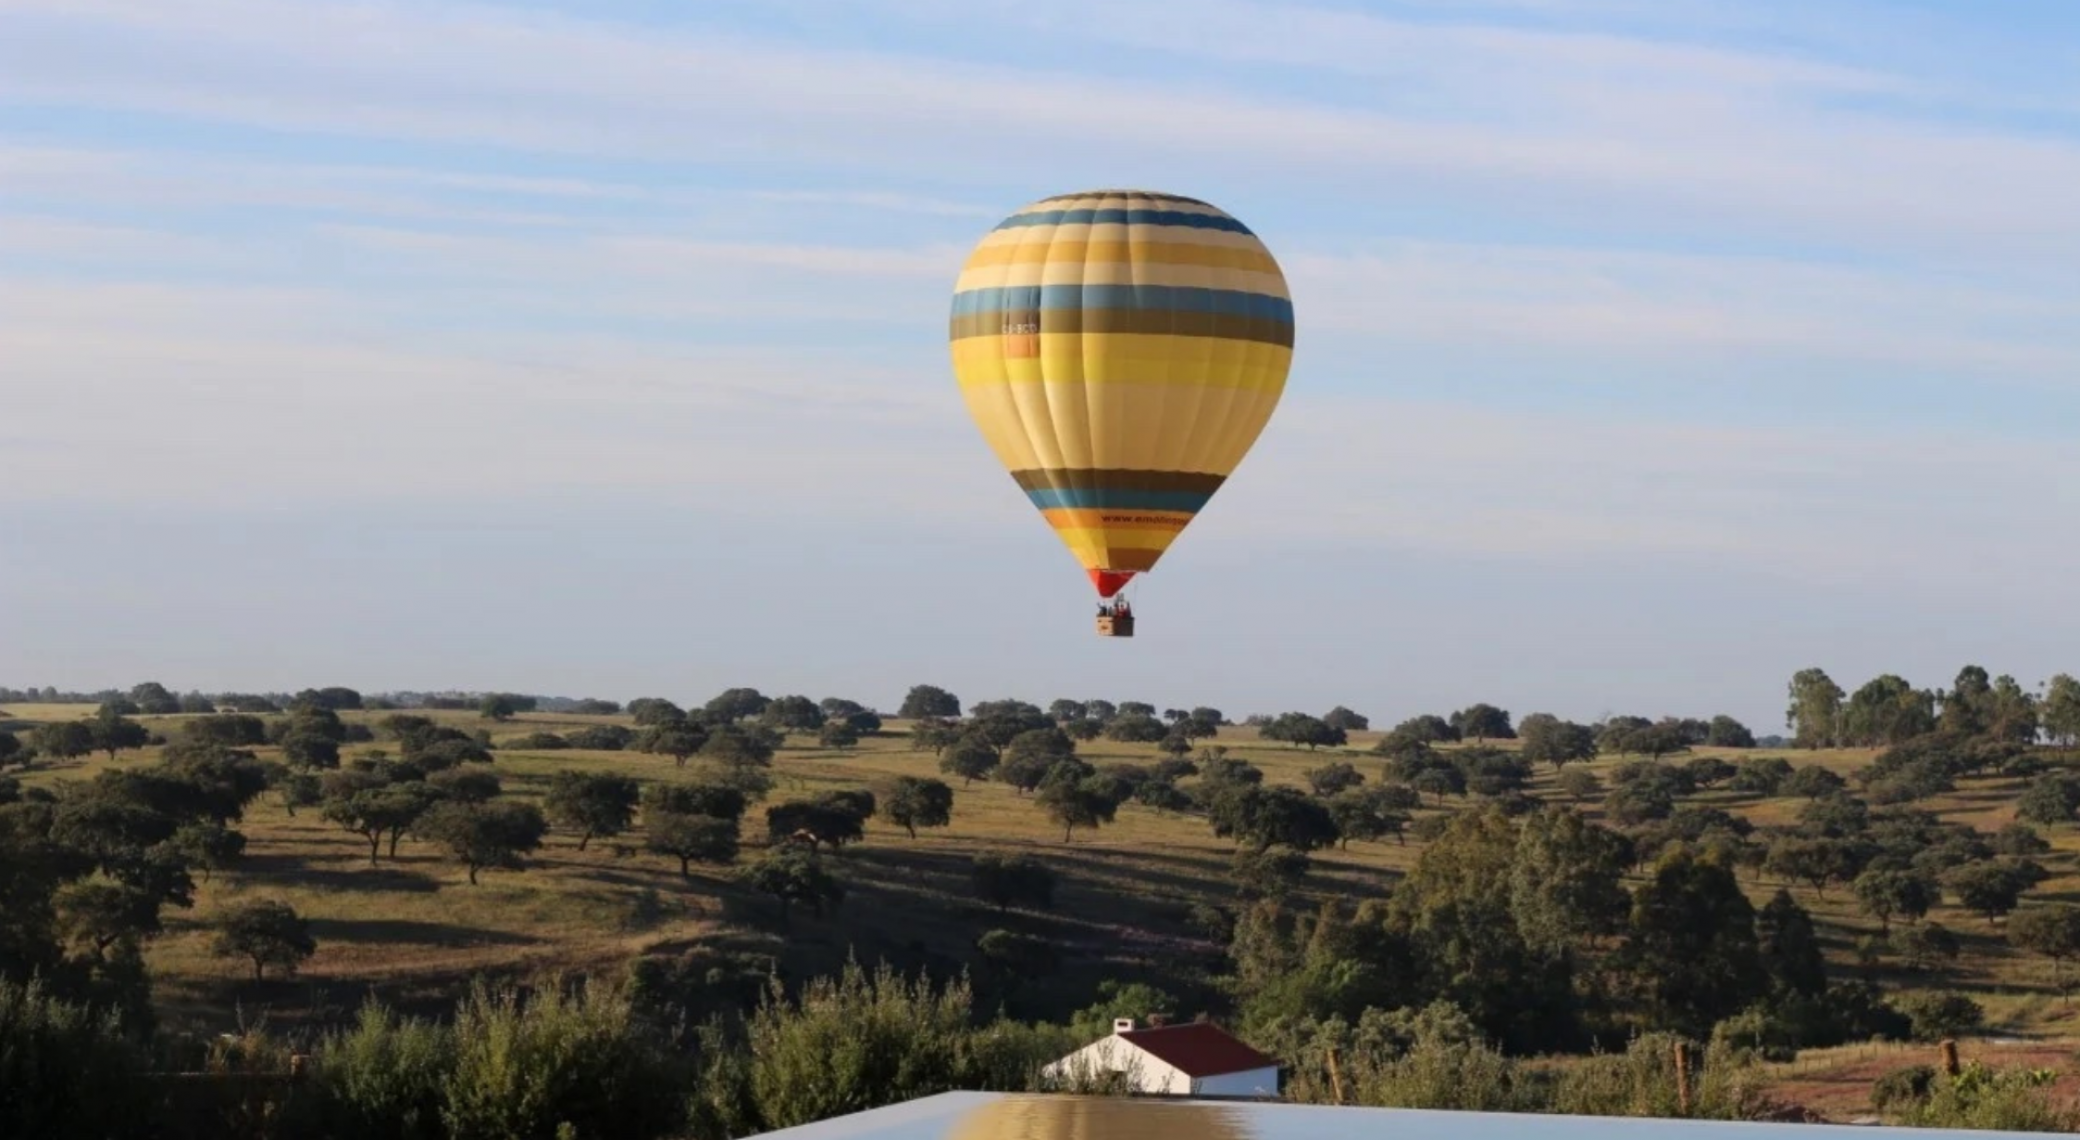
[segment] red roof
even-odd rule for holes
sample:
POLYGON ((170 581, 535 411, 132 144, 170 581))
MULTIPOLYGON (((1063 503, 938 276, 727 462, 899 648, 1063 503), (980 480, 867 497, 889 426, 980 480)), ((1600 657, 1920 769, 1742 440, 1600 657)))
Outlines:
POLYGON ((1205 1077, 1277 1066, 1276 1062, 1211 1023, 1195 1022, 1178 1025, 1137 1029, 1115 1035, 1191 1076, 1205 1077))

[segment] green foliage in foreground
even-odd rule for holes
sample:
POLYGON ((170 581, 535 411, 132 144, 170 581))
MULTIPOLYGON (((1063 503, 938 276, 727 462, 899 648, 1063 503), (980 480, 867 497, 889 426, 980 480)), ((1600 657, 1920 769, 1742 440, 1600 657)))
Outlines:
POLYGON ((1889 1074, 1876 1084, 1893 1110, 1902 1108, 1900 1123, 1917 1127, 2038 1132, 2070 1132, 2080 1128, 2080 1113, 2072 1105, 2055 1102, 2047 1092, 2057 1073, 2046 1069, 1993 1069, 1976 1062, 1967 1062, 1953 1078, 1925 1068, 1889 1074))
POLYGON ((99 1013, 53 998, 39 981, 20 986, 0 978, 0 1136, 66 1138, 113 1137, 135 1121, 150 1102, 150 1093, 142 1081, 143 1056, 122 1031, 120 1017, 113 1011, 99 1013))
POLYGON ((837 978, 813 980, 793 999, 775 982, 736 1042, 720 1022, 712 1022, 701 1037, 710 1058, 693 1104, 697 1136, 738 1136, 797 1125, 952 1090, 1023 1091, 1039 1087, 1039 1068, 1084 1043, 1061 1028, 998 1020, 977 1026, 966 981, 935 988, 926 979, 905 979, 886 966, 870 973, 851 962, 837 978))
POLYGON ((157 1120, 150 1135, 168 1140, 229 1136, 265 1140, 560 1140, 565 1136, 643 1140, 740 1136, 957 1089, 1029 1090, 1037 1087, 1039 1067, 1076 1046, 1067 1029, 1002 1021, 975 1025, 971 992, 963 981, 943 986, 851 965, 836 978, 815 980, 791 999, 776 981, 748 1019, 711 1021, 689 1036, 672 1033, 673 1010, 640 1008, 629 987, 596 980, 566 986, 560 979, 527 991, 475 983, 449 1025, 402 1017, 376 1004, 366 1005, 353 1028, 296 1044, 258 1030, 214 1047, 201 1066, 213 1078, 165 1078, 154 1051, 123 1033, 120 1023, 49 996, 39 987, 0 982, 0 1134, 54 1140, 109 1140, 138 1136, 139 1120, 157 1120), (295 1052, 308 1052, 306 1079, 286 1081, 295 1052))
MULTIPOLYGON (((370 1003, 352 1027, 296 1044, 259 1030, 211 1044, 198 1076, 167 1077, 168 1058, 126 1033, 116 1016, 90 1014, 31 985, 0 982, 0 1134, 56 1140, 193 1140, 231 1136, 254 1140, 557 1140, 580 1138, 727 1140, 958 1089, 1091 1093, 1098 1088, 1050 1088, 1040 1068, 1087 1041, 1088 1030, 977 1018, 970 988, 849 964, 838 976, 810 981, 792 996, 774 980, 752 1014, 686 1029, 682 1011, 643 1003, 636 988, 598 980, 526 990, 475 983, 448 1024, 406 1018, 370 1003), (303 1080, 285 1079, 297 1052, 307 1054, 303 1080)), ((1420 1009, 1368 1010, 1353 1024, 1337 1018, 1285 1027, 1289 1100, 1374 1106, 1591 1115, 1754 1119, 1769 1111, 1752 1052, 1722 1035, 1707 1048, 1692 1041, 1691 1103, 1680 1103, 1672 1062, 1678 1036, 1645 1033, 1624 1050, 1560 1063, 1508 1056, 1483 1039, 1473 1019, 1446 1001, 1420 1009)), ((2060 1131, 2080 1126, 2080 1116, 2048 1094, 2052 1073, 1967 1066, 1955 1079, 1920 1071, 1880 1082, 1873 1099, 1905 1122, 1922 1126, 2060 1131)), ((1093 1006, 1086 1023, 1110 1011, 1093 1006)))

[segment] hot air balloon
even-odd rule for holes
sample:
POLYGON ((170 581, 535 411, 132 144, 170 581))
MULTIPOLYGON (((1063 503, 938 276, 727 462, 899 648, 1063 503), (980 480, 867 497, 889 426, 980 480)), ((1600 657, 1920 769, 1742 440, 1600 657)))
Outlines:
POLYGON ((1236 469, 1271 417, 1285 386, 1294 344, 1294 313, 1282 272, 1264 243, 1236 218, 1199 199, 1142 190, 1100 190, 1041 199, 1006 217, 974 247, 954 287, 950 331, 952 363, 965 403, 992 451, 1085 569, 1100 597, 1099 634, 1131 637, 1134 617, 1126 598, 1107 605, 1134 576, 1148 572, 1236 469))

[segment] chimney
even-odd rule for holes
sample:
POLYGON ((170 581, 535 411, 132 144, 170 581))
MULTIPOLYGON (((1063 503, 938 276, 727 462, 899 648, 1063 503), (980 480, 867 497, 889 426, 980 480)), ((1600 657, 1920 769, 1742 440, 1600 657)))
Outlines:
POLYGON ((1160 1013, 1151 1013, 1146 1016, 1147 1025, 1151 1028, 1162 1028, 1168 1023, 1168 1015, 1160 1013))
POLYGON ((1130 1018, 1117 1018, 1114 1022, 1114 1030, 1115 1034, 1125 1033, 1134 1031, 1136 1027, 1135 1019, 1130 1018))

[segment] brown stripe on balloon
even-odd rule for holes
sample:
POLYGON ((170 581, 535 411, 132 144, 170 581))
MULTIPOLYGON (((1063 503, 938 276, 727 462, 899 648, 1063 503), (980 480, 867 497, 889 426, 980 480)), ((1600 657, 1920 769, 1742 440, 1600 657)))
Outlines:
POLYGON ((1288 321, 1231 314, 1173 310, 1069 309, 1001 311, 956 315, 950 320, 950 340, 1003 335, 1054 334, 1146 334, 1225 339, 1270 344, 1290 348, 1294 343, 1294 326, 1288 321))
POLYGON ((1227 476, 1200 472, 1126 469, 1054 468, 1016 470, 1010 474, 1024 491, 1047 490, 1079 491, 1120 490, 1211 494, 1221 486, 1227 476))

